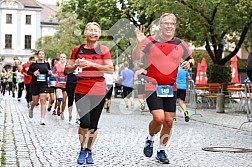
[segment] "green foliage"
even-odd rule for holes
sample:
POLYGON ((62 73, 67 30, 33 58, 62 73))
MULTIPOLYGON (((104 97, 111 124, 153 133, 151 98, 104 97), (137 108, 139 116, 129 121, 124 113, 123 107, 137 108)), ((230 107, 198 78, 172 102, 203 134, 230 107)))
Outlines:
POLYGON ((208 66, 207 71, 208 83, 230 83, 231 81, 231 67, 229 66, 224 66, 213 64, 209 65, 208 66))
POLYGON ((177 36, 187 41, 191 42, 196 46, 202 46, 207 45, 206 49, 209 56, 214 64, 224 65, 237 53, 243 42, 245 42, 247 47, 251 47, 252 11, 252 0, 244 0, 240 1, 236 0, 174 0, 167 1, 153 0, 142 1, 144 0, 136 1, 126 1, 129 2, 129 7, 122 10, 132 20, 135 25, 141 24, 146 26, 146 32, 150 32, 150 27, 155 19, 158 19, 161 14, 167 12, 176 14, 178 19, 177 24, 177 36), (222 54, 224 47, 224 42, 227 43, 233 42, 236 46, 226 57, 222 58, 222 54))
MULTIPOLYGON (((119 34, 123 34, 127 30, 132 30, 133 25, 137 26, 143 24, 146 28, 146 33, 151 34, 155 33, 158 26, 159 17, 165 12, 174 13, 177 17, 176 35, 188 42, 192 42, 196 46, 202 46, 206 45, 206 54, 204 53, 205 58, 214 64, 224 65, 236 54, 243 43, 247 47, 251 47, 252 39, 252 0, 171 0, 167 1, 155 0, 105 0, 93 1, 95 0, 63 0, 60 4, 60 9, 54 17, 61 23, 53 40, 47 39, 40 39, 44 42, 38 42, 40 47, 45 50, 46 54, 51 57, 63 52, 68 55, 71 53, 72 47, 85 42, 82 35, 75 35, 75 30, 79 31, 83 34, 84 27, 87 22, 94 21, 100 23, 102 30, 109 30, 119 19, 126 18, 132 23, 128 26, 120 28, 123 31, 118 31, 119 34), (228 55, 222 58, 222 52, 224 48, 224 44, 227 44, 231 42, 236 46, 228 55)), ((124 53, 125 49, 131 46, 132 42, 122 38, 118 44, 119 52, 122 56, 129 54, 129 50, 124 53)), ((115 48, 112 48, 113 55, 115 56, 115 48)), ((131 36, 135 36, 133 32, 129 31, 131 36)))
POLYGON ((210 63, 211 62, 211 58, 209 57, 207 52, 205 51, 207 50, 194 50, 192 53, 193 57, 195 61, 195 63, 194 67, 197 68, 197 64, 200 63, 203 57, 205 58, 207 63, 210 63))

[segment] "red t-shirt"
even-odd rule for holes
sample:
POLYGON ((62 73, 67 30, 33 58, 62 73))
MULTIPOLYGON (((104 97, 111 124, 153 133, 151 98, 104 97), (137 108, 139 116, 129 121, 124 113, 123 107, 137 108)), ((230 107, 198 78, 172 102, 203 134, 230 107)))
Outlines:
POLYGON ((146 86, 146 90, 149 90, 154 91, 156 88, 155 83, 162 85, 173 85, 173 90, 176 91, 176 85, 175 85, 178 68, 182 58, 185 60, 192 57, 187 44, 182 40, 178 38, 174 38, 174 39, 170 41, 166 41, 159 37, 149 36, 145 41, 142 46, 142 50, 145 54, 145 56, 148 56, 147 59, 148 66, 147 71, 147 81, 146 86))
MULTIPOLYGON (((104 73, 100 71, 95 68, 84 68, 81 70, 83 71, 78 73, 78 76, 79 80, 77 80, 76 90, 75 91, 80 94, 97 95, 105 95, 106 91, 106 86, 105 81, 103 77, 104 73)), ((84 58, 89 61, 99 64, 104 65, 103 60, 110 59, 111 59, 111 55, 108 48, 106 46, 98 44, 97 48, 89 49, 84 48, 85 44, 82 48, 81 47, 79 53, 75 58, 75 55, 80 46, 76 46, 72 51, 71 57, 70 58, 71 60, 84 58)))
POLYGON ((58 76, 58 78, 56 78, 56 83, 55 87, 66 88, 66 83, 67 77, 68 76, 64 75, 64 68, 66 67, 61 67, 61 66, 58 62, 54 67, 53 72, 56 72, 58 76))
POLYGON ((25 64, 24 64, 21 70, 21 73, 24 74, 24 84, 30 84, 32 79, 32 76, 28 75, 27 74, 28 68, 29 70, 30 65, 31 64, 27 63, 25 64))

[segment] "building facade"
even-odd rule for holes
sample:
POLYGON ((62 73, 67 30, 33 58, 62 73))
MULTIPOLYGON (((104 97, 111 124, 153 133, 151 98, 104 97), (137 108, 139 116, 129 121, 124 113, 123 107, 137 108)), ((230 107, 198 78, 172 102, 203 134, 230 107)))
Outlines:
POLYGON ((12 63, 14 59, 20 59, 22 63, 26 62, 31 55, 31 49, 35 49, 35 42, 43 36, 48 35, 52 35, 56 32, 55 28, 59 23, 50 20, 50 15, 54 13, 58 8, 54 5, 50 5, 42 4, 34 0, 0 0, 0 67, 8 63, 12 63))

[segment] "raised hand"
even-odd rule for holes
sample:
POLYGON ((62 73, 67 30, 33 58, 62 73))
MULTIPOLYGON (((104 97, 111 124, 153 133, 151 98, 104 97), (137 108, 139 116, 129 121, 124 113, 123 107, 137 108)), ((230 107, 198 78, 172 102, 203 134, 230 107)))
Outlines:
POLYGON ((143 41, 147 38, 146 37, 144 33, 144 27, 142 24, 141 26, 137 28, 135 32, 136 32, 136 34, 137 42, 140 43, 145 42, 143 41))

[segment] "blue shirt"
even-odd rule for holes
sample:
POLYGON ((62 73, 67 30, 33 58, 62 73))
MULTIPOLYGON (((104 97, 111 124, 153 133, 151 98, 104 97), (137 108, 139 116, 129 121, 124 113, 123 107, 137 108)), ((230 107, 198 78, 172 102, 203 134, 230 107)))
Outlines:
POLYGON ((186 89, 186 81, 188 76, 190 76, 189 72, 186 70, 185 70, 180 66, 179 65, 176 81, 177 89, 186 89))
POLYGON ((130 87, 133 88, 134 82, 134 72, 132 70, 128 69, 125 69, 120 72, 120 77, 121 75, 123 79, 122 80, 122 86, 130 87))

